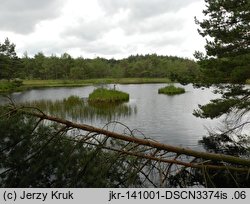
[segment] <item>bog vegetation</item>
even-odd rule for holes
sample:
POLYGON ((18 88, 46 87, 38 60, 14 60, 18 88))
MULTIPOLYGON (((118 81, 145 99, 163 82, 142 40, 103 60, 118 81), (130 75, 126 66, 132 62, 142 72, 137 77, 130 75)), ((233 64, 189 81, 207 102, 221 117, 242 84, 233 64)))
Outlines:
POLYGON ((136 106, 133 107, 127 104, 119 103, 120 104, 114 103, 88 103, 87 99, 84 99, 77 96, 71 96, 62 100, 57 100, 53 101, 51 100, 47 100, 29 101, 19 104, 20 106, 27 107, 35 107, 47 114, 53 115, 62 118, 69 119, 75 121, 81 121, 85 119, 88 120, 103 119, 107 121, 115 120, 122 116, 124 117, 129 116, 137 112, 136 106))
POLYGON ((170 85, 159 89, 158 92, 158 93, 163 94, 172 95, 181 94, 185 93, 185 89, 180 87, 175 87, 174 85, 170 85))
POLYGON ((117 103, 129 101, 129 94, 128 94, 124 92, 112 89, 99 88, 97 89, 96 89, 90 94, 88 99, 89 103, 117 103))

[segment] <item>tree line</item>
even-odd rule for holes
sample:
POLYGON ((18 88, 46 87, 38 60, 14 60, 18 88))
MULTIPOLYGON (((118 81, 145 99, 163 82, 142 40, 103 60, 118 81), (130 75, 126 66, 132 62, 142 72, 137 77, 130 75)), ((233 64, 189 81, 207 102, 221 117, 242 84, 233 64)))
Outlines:
POLYGON ((20 78, 25 79, 74 79, 107 78, 120 78, 147 77, 162 78, 164 77, 174 79, 185 77, 193 77, 198 75, 198 66, 195 61, 174 56, 160 56, 156 54, 140 55, 129 56, 128 58, 118 60, 114 59, 107 59, 98 57, 93 59, 89 59, 81 57, 75 58, 66 53, 63 54, 59 57, 55 55, 45 56, 41 51, 33 56, 35 57, 29 57, 26 52, 21 58, 18 58, 15 52, 15 45, 6 38, 5 42, 1 44, 0 53, 0 79, 20 78))

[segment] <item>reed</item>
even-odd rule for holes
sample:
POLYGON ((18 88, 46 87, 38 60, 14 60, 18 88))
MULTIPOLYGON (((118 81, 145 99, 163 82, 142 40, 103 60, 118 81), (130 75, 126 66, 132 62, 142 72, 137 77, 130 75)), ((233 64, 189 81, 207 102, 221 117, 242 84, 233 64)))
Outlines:
POLYGON ((38 108, 47 114, 68 119, 75 121, 87 121, 98 120, 98 119, 106 121, 117 120, 122 117, 127 117, 133 114, 137 114, 137 109, 127 104, 107 103, 90 104, 81 98, 77 96, 71 96, 62 100, 51 101, 53 100, 43 100, 26 102, 18 105, 26 107, 34 107, 38 108))

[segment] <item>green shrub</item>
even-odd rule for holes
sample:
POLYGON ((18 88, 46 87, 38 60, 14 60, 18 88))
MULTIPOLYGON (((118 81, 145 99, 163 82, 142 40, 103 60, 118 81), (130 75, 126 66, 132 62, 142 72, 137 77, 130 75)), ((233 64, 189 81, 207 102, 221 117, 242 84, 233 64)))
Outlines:
POLYGON ((15 79, 14 79, 10 82, 12 83, 14 87, 19 87, 23 85, 23 81, 21 79, 17 78, 15 79))
POLYGON ((23 81, 20 79, 14 79, 10 81, 6 80, 0 80, 0 92, 7 92, 15 90, 17 90, 17 88, 22 86, 23 85, 23 81))
POLYGON ((158 91, 159 94, 163 94, 172 95, 185 93, 185 89, 184 88, 176 87, 172 85, 170 85, 163 88, 160 88, 158 91))

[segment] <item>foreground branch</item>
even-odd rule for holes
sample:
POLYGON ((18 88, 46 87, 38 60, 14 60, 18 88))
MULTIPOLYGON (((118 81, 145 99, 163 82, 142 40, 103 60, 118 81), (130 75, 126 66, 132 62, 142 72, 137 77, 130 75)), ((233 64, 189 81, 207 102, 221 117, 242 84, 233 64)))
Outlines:
MULTIPOLYGON (((162 144, 158 142, 146 139, 142 139, 134 137, 132 137, 102 129, 91 126, 84 124, 73 123, 73 122, 60 118, 55 117, 44 114, 22 110, 18 109, 23 113, 26 114, 51 121, 66 125, 68 127, 76 128, 79 129, 90 132, 95 132, 109 137, 141 145, 150 147, 155 148, 159 150, 165 150, 163 151, 173 152, 180 155, 182 154, 195 157, 197 158, 201 158, 205 160, 210 160, 214 161, 225 162, 231 164, 241 165, 246 167, 250 167, 250 160, 240 158, 232 156, 220 154, 209 153, 205 152, 201 152, 185 148, 177 147, 165 144, 162 144)), ((189 167, 193 167, 197 166, 198 167, 199 166, 193 164, 189 167)), ((182 166, 184 164, 178 163, 182 166)))

